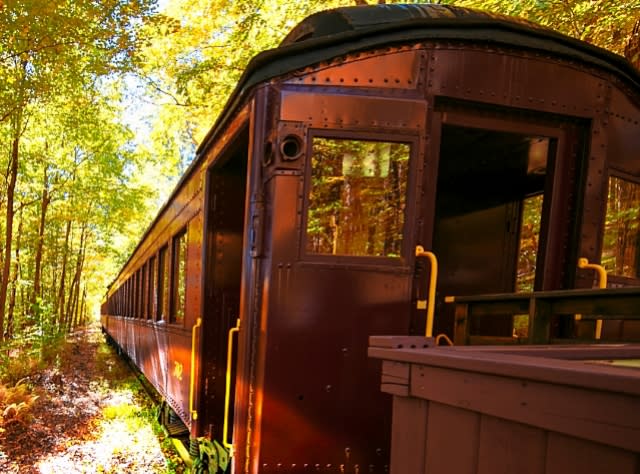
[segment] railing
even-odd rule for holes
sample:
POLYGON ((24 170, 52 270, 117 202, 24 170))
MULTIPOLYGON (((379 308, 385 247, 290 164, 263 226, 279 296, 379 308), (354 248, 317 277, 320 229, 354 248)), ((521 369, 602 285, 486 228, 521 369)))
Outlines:
MULTIPOLYGON (((618 320, 627 319, 640 320, 640 286, 631 288, 587 289, 577 289, 486 295, 447 297, 446 302, 455 304, 455 317, 454 340, 455 344, 492 344, 515 343, 543 344, 555 342, 551 336, 551 324, 554 317, 581 315, 582 320, 618 320), (524 315, 529 317, 527 338, 525 340, 514 338, 470 334, 470 319, 481 317, 485 318, 497 315, 524 315)), ((571 342, 563 338, 561 342, 571 342)))

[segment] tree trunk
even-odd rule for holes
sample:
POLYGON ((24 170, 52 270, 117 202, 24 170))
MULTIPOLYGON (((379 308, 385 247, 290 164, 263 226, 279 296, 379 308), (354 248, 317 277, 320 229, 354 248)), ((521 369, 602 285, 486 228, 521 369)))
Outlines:
POLYGON ((57 324, 59 329, 62 329, 64 325, 65 293, 66 268, 67 266, 69 250, 69 243, 71 231, 71 220, 68 220, 65 235, 65 242, 63 250, 63 259, 60 279, 60 283, 57 300, 58 318, 57 324))
POLYGON ((79 297, 80 280, 84 261, 84 251, 86 239, 86 224, 83 224, 81 232, 80 241, 76 263, 76 269, 71 284, 67 306, 67 330, 69 331, 72 329, 75 312, 79 297))
POLYGON ((8 339, 12 339, 14 332, 14 317, 16 301, 17 283, 20 271, 20 258, 21 242, 23 222, 22 213, 21 209, 17 233, 14 267, 11 285, 9 304, 7 315, 5 338, 8 339))
POLYGON ((83 289, 83 294, 80 307, 78 324, 81 328, 85 326, 86 316, 85 318, 86 308, 87 290, 86 283, 83 289))
POLYGON ((49 300, 53 302, 52 314, 57 316, 58 312, 58 293, 57 289, 58 275, 59 268, 58 267, 58 262, 60 257, 59 253, 59 249, 57 245, 55 245, 52 253, 52 249, 49 249, 48 256, 49 254, 50 270, 50 280, 52 284, 48 285, 49 289, 49 300))
POLYGON ((38 298, 41 297, 41 276, 42 272, 41 268, 43 252, 44 236, 47 210, 50 203, 50 198, 48 184, 48 165, 45 164, 44 169, 42 196, 40 212, 40 217, 36 249, 33 293, 31 303, 35 307, 38 298))
POLYGON ((8 166, 7 179, 6 199, 5 203, 6 207, 5 239, 4 258, 0 286, 0 344, 4 339, 4 320, 11 260, 11 251, 13 235, 14 199, 18 171, 19 149, 20 141, 23 131, 23 117, 25 96, 24 95, 24 88, 27 72, 27 60, 22 60, 20 64, 21 72, 21 76, 20 80, 22 84, 21 91, 17 98, 17 107, 12 118, 12 129, 13 135, 12 140, 11 153, 8 166))
POLYGON ((624 54, 627 60, 633 64, 636 68, 640 70, 640 18, 635 24, 631 35, 625 48, 624 54))
POLYGON ((16 185, 18 169, 19 150, 19 146, 21 134, 21 117, 15 119, 14 130, 14 134, 11 153, 8 179, 6 205, 5 249, 5 256, 2 269, 2 279, 0 285, 0 344, 4 339, 4 320, 10 271, 13 231, 14 207, 14 196, 16 185))

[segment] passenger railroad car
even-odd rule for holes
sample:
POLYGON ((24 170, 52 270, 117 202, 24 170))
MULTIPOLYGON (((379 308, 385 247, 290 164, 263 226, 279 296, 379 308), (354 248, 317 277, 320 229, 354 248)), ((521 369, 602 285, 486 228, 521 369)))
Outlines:
MULTIPOLYGON (((211 463, 225 466, 225 452, 232 454, 228 470, 237 473, 279 472, 388 473, 390 446, 391 400, 379 391, 378 362, 366 358, 369 335, 424 334, 426 306, 435 301, 434 335, 454 333, 454 313, 443 297, 594 287, 593 270, 577 268, 579 257, 605 266, 610 286, 637 286, 640 282, 638 211, 640 204, 640 78, 636 70, 616 55, 526 22, 478 11, 433 4, 346 7, 314 14, 298 25, 278 48, 259 54, 249 65, 222 114, 200 146, 192 164, 111 286, 103 310, 102 327, 148 378, 195 439, 204 437, 200 450, 211 463), (432 267, 417 245, 438 257, 439 271, 436 297, 427 303, 427 283, 432 267)), ((514 330, 512 315, 477 321, 471 332, 511 338, 514 330)), ((549 328, 554 337, 593 336, 593 322, 557 321, 549 328)), ((602 339, 639 338, 640 329, 629 321, 603 325, 602 339)))

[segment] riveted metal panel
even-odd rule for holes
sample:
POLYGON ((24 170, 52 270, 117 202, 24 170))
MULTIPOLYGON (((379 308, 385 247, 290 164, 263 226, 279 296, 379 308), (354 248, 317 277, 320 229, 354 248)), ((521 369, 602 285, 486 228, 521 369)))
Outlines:
POLYGON ((308 122, 311 127, 352 128, 402 128, 406 131, 419 131, 423 129, 426 117, 426 102, 413 99, 402 99, 379 97, 368 97, 333 94, 318 94, 311 90, 303 92, 297 91, 283 90, 280 116, 281 120, 308 122))
POLYGON ((602 93, 602 80, 596 76, 585 73, 583 65, 581 69, 569 62, 562 62, 554 58, 518 51, 518 52, 494 48, 439 44, 430 52, 427 85, 430 94, 518 108, 523 108, 578 117, 590 117, 600 112, 604 106, 605 98, 602 93))
MULTIPOLYGON (((578 253, 577 258, 583 257, 593 261, 599 261, 602 236, 602 230, 604 226, 603 218, 606 206, 607 193, 606 174, 609 136, 607 112, 609 108, 612 92, 612 85, 603 81, 600 86, 605 103, 599 113, 592 121, 590 135, 587 139, 589 147, 584 158, 586 173, 583 195, 583 205, 580 231, 578 241, 578 253)), ((586 270, 576 270, 575 288, 587 288, 593 286, 593 273, 586 270)))
POLYGON ((294 84, 367 88, 400 89, 416 90, 421 86, 421 79, 426 60, 424 52, 405 47, 403 48, 387 48, 381 51, 377 50, 365 53, 357 53, 338 58, 315 67, 308 68, 288 79, 285 83, 294 84))
POLYGON ((616 88, 612 92, 611 102, 606 119, 607 123, 608 143, 608 160, 610 166, 639 178, 640 175, 640 97, 635 96, 635 102, 621 90, 616 88))

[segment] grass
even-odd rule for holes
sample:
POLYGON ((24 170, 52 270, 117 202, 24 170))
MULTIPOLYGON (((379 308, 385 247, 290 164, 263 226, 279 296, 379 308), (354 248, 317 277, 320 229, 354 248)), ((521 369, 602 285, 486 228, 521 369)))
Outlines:
MULTIPOLYGON (((107 438, 126 439, 128 443, 120 443, 113 447, 112 457, 125 456, 130 454, 127 446, 131 443, 138 450, 158 449, 162 452, 165 462, 164 474, 179 474, 185 472, 184 465, 176 452, 170 439, 166 437, 164 431, 157 421, 155 407, 139 379, 141 375, 134 373, 123 360, 116 355, 114 349, 105 343, 100 343, 96 350, 96 363, 99 370, 105 377, 109 394, 108 402, 102 410, 101 419, 97 427, 107 438)), ((102 472, 111 472, 106 465, 102 472)))
POLYGON ((0 472, 32 473, 133 473, 180 474, 186 471, 184 465, 156 420, 154 403, 147 394, 136 373, 105 343, 97 330, 94 328, 86 334, 49 344, 45 349, 28 345, 2 348, 0 359, 0 472))

